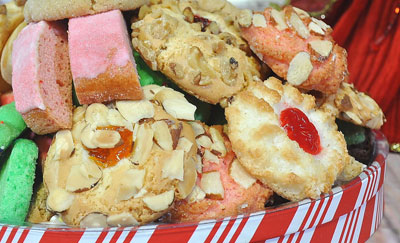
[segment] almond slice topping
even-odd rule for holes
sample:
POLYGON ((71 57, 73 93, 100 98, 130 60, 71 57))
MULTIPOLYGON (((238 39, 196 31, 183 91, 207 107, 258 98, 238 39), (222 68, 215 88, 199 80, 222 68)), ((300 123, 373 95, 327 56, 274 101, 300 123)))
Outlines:
POLYGON ((167 99, 162 102, 162 105, 166 112, 172 116, 177 119, 190 120, 195 120, 194 115, 196 110, 196 106, 193 105, 187 101, 179 98, 174 98, 172 99, 167 99))
POLYGON ((311 20, 319 26, 325 31, 329 28, 331 28, 329 25, 322 21, 313 17, 311 17, 311 20))
POLYGON ((216 128, 212 127, 209 130, 213 143, 211 147, 211 150, 214 150, 222 154, 221 155, 223 158, 226 154, 226 148, 224 143, 224 139, 220 133, 216 128))
POLYGON ((309 31, 297 14, 293 12, 290 16, 290 23, 295 30, 302 38, 307 39, 310 35, 309 31))
POLYGON ((154 138, 156 142, 163 150, 172 151, 173 149, 173 143, 171 134, 168 126, 166 122, 164 121, 157 121, 152 124, 152 128, 154 132, 154 138))
POLYGON ((131 159, 134 164, 142 164, 146 162, 150 155, 153 144, 153 139, 154 133, 149 124, 145 123, 146 124, 139 125, 136 137, 134 144, 133 153, 133 155, 131 159))
POLYGON ((93 124, 95 124, 97 126, 108 126, 109 124, 107 119, 108 113, 108 108, 103 104, 99 103, 95 103, 90 105, 86 108, 85 119, 88 123, 93 124))
POLYGON ((123 213, 122 213, 114 215, 109 215, 107 218, 107 224, 110 226, 115 227, 119 227, 134 226, 139 225, 139 222, 129 213, 125 212, 123 213))
POLYGON ((169 206, 173 203, 174 199, 174 190, 169 190, 171 191, 167 191, 158 195, 152 196, 147 196, 143 198, 143 201, 146 205, 148 207, 152 210, 157 212, 165 210, 169 208, 169 206))
POLYGON ((313 68, 310 58, 310 55, 306 52, 299 52, 291 61, 289 67, 287 75, 287 80, 290 84, 295 85, 299 85, 303 83, 303 82, 307 80, 313 68))
POLYGON ((247 189, 253 185, 256 181, 256 179, 251 176, 242 166, 238 161, 236 158, 232 163, 230 169, 230 175, 236 183, 237 183, 246 189, 247 189))
POLYGON ((56 133, 55 140, 55 145, 54 143, 55 149, 54 160, 61 160, 66 159, 70 157, 72 152, 74 149, 74 144, 71 131, 69 130, 61 130, 56 133))
POLYGON ((332 42, 325 40, 313 40, 315 41, 310 41, 309 43, 312 49, 322 56, 324 57, 328 57, 330 54, 332 50, 333 46, 332 42))
POLYGON ((324 35, 325 33, 324 31, 320 26, 313 22, 310 22, 308 26, 308 28, 309 30, 321 35, 324 35))
POLYGON ((205 192, 208 198, 217 199, 223 199, 224 197, 224 189, 221 181, 220 174, 217 170, 212 172, 207 172, 202 174, 202 176, 200 184, 201 189, 205 192))
POLYGON ((69 209, 72 204, 75 197, 74 195, 61 188, 57 188, 51 191, 50 191, 49 195, 47 199, 47 206, 51 211, 58 212, 62 212, 68 209, 69 209))
POLYGON ((217 156, 209 151, 210 150, 205 150, 204 153, 204 157, 205 161, 211 162, 214 163, 219 164, 219 160, 218 156, 217 156))
POLYGON ((164 158, 162 170, 162 178, 179 179, 177 180, 183 181, 184 175, 184 151, 182 150, 172 150, 169 155, 164 158))
POLYGON ((254 14, 253 16, 252 23, 254 27, 260 27, 264 28, 267 27, 267 23, 265 18, 264 15, 260 14, 254 14))
POLYGON ((124 177, 120 179, 118 189, 119 187, 118 192, 117 199, 121 201, 130 199, 131 198, 137 195, 140 190, 141 189, 142 189, 146 171, 144 170, 133 169, 129 169, 124 173, 124 177))
POLYGON ((275 27, 280 31, 285 29, 288 28, 288 27, 285 21, 284 13, 275 9, 271 9, 271 15, 277 25, 275 27))
POLYGON ((135 123, 136 123, 140 120, 146 118, 152 118, 154 115, 154 109, 153 105, 150 101, 146 100, 140 100, 138 101, 118 101, 116 102, 116 106, 118 110, 124 118, 130 122, 135 123))

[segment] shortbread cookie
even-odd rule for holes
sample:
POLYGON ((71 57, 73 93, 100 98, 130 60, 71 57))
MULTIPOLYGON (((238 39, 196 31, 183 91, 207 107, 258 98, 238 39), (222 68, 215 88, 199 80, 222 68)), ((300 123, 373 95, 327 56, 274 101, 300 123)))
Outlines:
POLYGON ((188 221, 195 222, 208 219, 216 219, 243 214, 251 213, 263 210, 266 202, 272 194, 272 190, 258 181, 247 172, 238 161, 231 148, 231 144, 227 137, 222 131, 222 126, 216 126, 208 127, 196 122, 192 124, 197 136, 198 146, 200 153, 198 157, 197 170, 198 168, 197 185, 187 199, 177 201, 170 214, 170 219, 174 222, 181 222, 188 221))
POLYGON ((111 10, 118 9, 123 11, 136 9, 145 4, 149 2, 149 0, 98 0, 94 1, 90 0, 71 0, 67 1, 61 0, 29 0, 26 4, 24 13, 26 22, 37 22, 42 20, 46 20, 51 21, 58 20, 66 18, 70 18, 94 14, 111 10))
POLYGON ((65 223, 72 226, 91 227, 122 226, 145 224, 155 220, 169 210, 175 200, 187 197, 194 187, 196 174, 194 162, 197 150, 194 132, 189 124, 178 119, 190 120, 194 115, 194 109, 186 109, 193 107, 183 97, 183 95, 168 88, 152 88, 149 99, 137 101, 118 101, 107 106, 97 103, 76 108, 74 112, 74 122, 72 130, 62 130, 57 133, 48 153, 44 166, 44 181, 49 193, 46 205, 50 210, 61 213, 65 223))
POLYGON ((134 47, 153 70, 159 70, 176 83, 180 88, 204 101, 214 104, 218 103, 243 89, 249 81, 253 80, 254 76, 259 77, 259 65, 253 57, 247 55, 248 46, 240 37, 238 29, 232 24, 234 16, 242 13, 225 0, 212 1, 181 1, 169 0, 157 5, 143 6, 139 12, 140 20, 132 24, 132 42, 134 47))
POLYGON ((313 96, 304 94, 289 84, 282 85, 280 81, 273 77, 262 83, 253 83, 244 91, 235 96, 232 102, 225 111, 228 123, 229 131, 228 135, 231 141, 233 150, 241 163, 250 174, 267 185, 275 192, 283 197, 296 202, 305 198, 318 198, 320 194, 329 192, 334 182, 346 163, 350 160, 342 133, 338 132, 334 116, 321 110, 316 109, 313 96))
POLYGON ((291 84, 299 88, 310 90, 316 90, 326 93, 335 93, 341 82, 348 80, 347 59, 347 55, 346 51, 335 43, 331 35, 332 30, 330 26, 321 21, 311 17, 303 10, 289 6, 285 6, 281 12, 271 8, 267 8, 262 12, 255 12, 252 16, 247 18, 253 21, 242 21, 238 23, 242 25, 242 36, 248 41, 251 48, 276 74, 285 79, 291 84))
POLYGON ((373 129, 380 129, 384 122, 385 122, 385 118, 383 112, 377 103, 370 97, 366 94, 362 92, 357 91, 353 84, 350 84, 344 81, 340 86, 336 94, 333 94, 326 97, 324 102, 321 107, 332 113, 338 118, 352 123, 358 125, 366 127, 373 129))

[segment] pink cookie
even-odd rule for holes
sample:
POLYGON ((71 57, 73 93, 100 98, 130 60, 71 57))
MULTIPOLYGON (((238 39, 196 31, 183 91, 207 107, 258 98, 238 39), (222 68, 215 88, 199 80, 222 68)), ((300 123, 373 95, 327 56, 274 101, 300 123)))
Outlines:
POLYGON ((121 12, 118 10, 111 11, 94 15, 70 19, 69 24, 69 48, 71 69, 77 96, 81 104, 100 103, 115 100, 133 99, 134 100, 141 99, 143 95, 136 70, 136 65, 134 60, 126 25, 121 12))
POLYGON ((67 34, 65 27, 56 22, 48 22, 42 21, 37 23, 32 23, 23 29, 13 44, 12 63, 13 67, 12 80, 13 91, 17 110, 21 113, 26 123, 35 133, 40 134, 51 133, 61 129, 71 128, 72 124, 72 81, 69 63, 67 34))

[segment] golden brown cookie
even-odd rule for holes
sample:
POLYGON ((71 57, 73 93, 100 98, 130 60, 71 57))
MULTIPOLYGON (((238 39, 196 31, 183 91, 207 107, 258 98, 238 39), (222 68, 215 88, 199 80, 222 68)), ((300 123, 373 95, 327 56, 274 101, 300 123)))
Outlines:
POLYGON ((134 47, 152 69, 161 71, 183 89, 189 93, 208 103, 216 104, 240 91, 255 77, 260 77, 259 65, 248 51, 248 46, 241 38, 237 27, 233 24, 236 17, 242 12, 225 0, 209 1, 168 0, 156 5, 144 5, 139 12, 139 21, 132 23, 132 42, 134 47))
POLYGON ((46 203, 47 198, 48 194, 45 187, 43 183, 41 183, 33 197, 31 204, 26 221, 32 223, 39 223, 48 222, 54 214, 54 213, 51 212, 47 210, 46 203))
POLYGON ((191 179, 195 173, 194 163, 197 149, 193 130, 189 124, 178 119, 188 119, 194 116, 192 105, 185 100, 181 94, 171 89, 153 86, 143 90, 147 93, 153 95, 150 99, 135 101, 118 101, 108 106, 98 103, 75 108, 72 130, 62 130, 57 133, 44 164, 44 181, 49 192, 47 206, 50 210, 61 213, 65 223, 72 226, 91 227, 121 226, 145 224, 155 220, 169 210, 175 200, 187 197, 195 185, 195 180, 191 179))
POLYGON ((237 94, 225 112, 229 129, 228 135, 231 141, 233 150, 244 167, 253 176, 267 185, 275 192, 283 197, 296 202, 305 198, 318 198, 320 194, 329 192, 334 182, 348 160, 348 154, 344 137, 337 129, 334 116, 321 110, 316 109, 314 97, 302 93, 297 89, 289 84, 282 85, 280 81, 274 78, 270 78, 263 83, 259 82, 250 84, 247 90, 237 94))
POLYGON ((347 55, 346 51, 335 43, 331 35, 332 30, 330 26, 319 20, 311 17, 303 10, 290 6, 285 6, 281 12, 272 8, 267 8, 262 12, 255 12, 249 19, 253 21, 241 21, 242 31, 242 35, 248 42, 251 48, 276 74, 285 79, 291 84, 299 88, 310 90, 318 90, 324 93, 335 93, 341 82, 348 80, 347 59, 347 55))

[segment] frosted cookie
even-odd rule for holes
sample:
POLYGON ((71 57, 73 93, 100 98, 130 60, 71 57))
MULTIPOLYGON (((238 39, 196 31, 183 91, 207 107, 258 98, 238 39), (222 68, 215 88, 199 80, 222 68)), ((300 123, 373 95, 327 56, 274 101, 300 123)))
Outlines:
POLYGON ((115 100, 138 100, 142 98, 142 91, 140 85, 135 63, 124 19, 121 12, 117 10, 84 17, 73 18, 69 20, 69 51, 72 75, 74 80, 74 87, 80 104, 86 104, 107 102, 115 100))
POLYGON ((247 90, 237 94, 225 112, 229 129, 228 134, 232 144, 232 148, 244 168, 253 176, 267 185, 275 192, 281 196, 293 201, 297 201, 307 198, 318 198, 320 194, 329 192, 334 182, 350 159, 346 148, 346 144, 342 133, 338 132, 334 116, 316 109, 314 97, 304 94, 289 84, 282 85, 280 81, 274 78, 270 78, 263 83, 252 83, 247 90))
POLYGON ((354 85, 349 83, 343 82, 340 86, 336 94, 333 94, 326 97, 321 107, 329 112, 332 112, 338 118, 352 123, 358 125, 366 127, 373 129, 380 129, 386 119, 385 118, 383 112, 377 103, 370 97, 366 94, 355 89, 354 85))
POLYGON ((26 22, 37 22, 42 20, 46 20, 51 21, 82 16, 89 15, 116 9, 123 10, 121 11, 133 10, 149 2, 149 0, 98 0, 94 1, 90 0, 71 0, 67 1, 61 0, 29 0, 26 4, 24 12, 26 22))
POLYGON ((195 222, 210 219, 217 219, 251 213, 263 210, 266 202, 272 194, 272 190, 262 184, 253 177, 241 166, 231 148, 231 144, 226 135, 221 132, 222 128, 218 126, 209 127, 203 126, 199 123, 191 123, 196 133, 199 152, 197 166, 198 173, 196 186, 192 192, 186 199, 177 201, 170 214, 170 219, 174 222, 183 222, 187 221, 195 222))
POLYGON ((262 12, 256 12, 249 17, 250 21, 240 21, 243 38, 247 40, 251 48, 276 74, 285 79, 291 84, 299 88, 310 90, 316 90, 326 93, 335 93, 341 82, 348 80, 347 59, 347 55, 346 51, 335 43, 331 35, 332 30, 330 26, 319 20, 309 16, 305 11, 291 6, 285 6, 282 11, 278 11, 272 8, 267 8, 262 12))
POLYGON ((48 153, 44 166, 44 181, 49 193, 46 206, 52 211, 61 213, 63 221, 71 226, 92 227, 123 226, 145 224, 157 219, 169 210, 175 199, 185 198, 192 190, 195 184, 195 170, 194 159, 197 151, 197 147, 193 130, 189 124, 178 119, 183 118, 188 120, 194 116, 194 110, 189 111, 183 108, 193 106, 184 99, 182 94, 167 88, 160 88, 157 92, 155 88, 148 93, 156 95, 140 101, 118 101, 108 106, 97 103, 76 108, 74 112, 74 122, 72 130, 62 130, 57 133, 48 153), (170 110, 167 104, 174 104, 170 110), (180 111, 187 113, 183 117, 180 111))
POLYGON ((2 105, 0 108, 0 155, 4 152, 13 141, 15 139, 26 129, 26 125, 21 115, 15 108, 15 103, 9 103, 11 104, 2 105))
POLYGON ((139 14, 139 21, 132 23, 132 43, 134 47, 153 70, 159 70, 177 84, 180 88, 206 102, 214 104, 218 103, 243 89, 255 77, 260 77, 259 64, 248 52, 248 47, 245 41, 241 39, 238 28, 233 25, 233 19, 242 12, 225 0, 211 1, 177 1, 171 0, 155 5, 141 7, 139 14))
POLYGON ((14 42, 14 50, 12 54, 12 64, 13 68, 12 77, 12 85, 16 108, 22 115, 27 125, 34 132, 38 134, 52 133, 61 129, 71 128, 72 124, 72 80, 69 63, 68 52, 68 43, 66 29, 61 23, 40 21, 39 23, 31 23, 22 30, 14 42))

